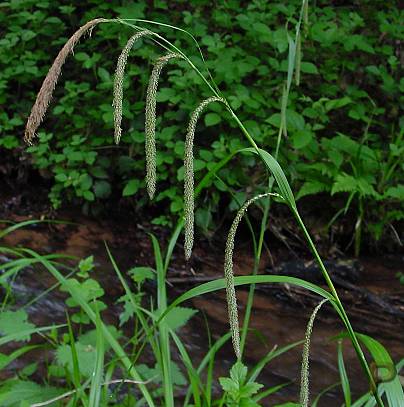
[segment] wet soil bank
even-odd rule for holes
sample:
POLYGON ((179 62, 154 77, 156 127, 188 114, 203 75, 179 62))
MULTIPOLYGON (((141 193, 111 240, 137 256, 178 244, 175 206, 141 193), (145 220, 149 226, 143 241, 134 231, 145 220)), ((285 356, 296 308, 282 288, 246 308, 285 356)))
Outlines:
MULTIPOLYGON (((43 253, 54 252, 68 254, 82 258, 94 254, 96 266, 95 277, 105 289, 109 303, 123 294, 106 254, 104 243, 106 241, 122 271, 134 266, 153 265, 153 257, 147 232, 155 232, 162 242, 167 242, 167 233, 147 223, 124 218, 99 221, 86 217, 76 212, 58 212, 57 219, 73 222, 69 224, 41 224, 16 231, 2 240, 2 245, 30 247, 43 253)), ((404 288, 395 276, 398 271, 403 271, 404 257, 399 254, 373 257, 367 256, 354 261, 339 256, 328 261, 332 276, 355 330, 370 335, 379 340, 387 347, 396 362, 404 356, 404 288)), ((299 288, 287 285, 258 285, 256 294, 251 328, 246 351, 246 361, 251 367, 275 346, 282 346, 303 339, 308 319, 319 298, 299 288)), ((336 358, 336 341, 331 339, 342 331, 342 325, 329 305, 325 304, 316 319, 311 346, 311 394, 315 395, 329 385, 339 381, 336 358)), ((191 263, 184 263, 181 247, 176 250, 168 274, 170 298, 175 298, 186 290, 202 282, 222 276, 223 260, 222 243, 204 241, 196 247, 191 263)), ((205 316, 214 341, 228 330, 227 315, 224 291, 193 299, 188 305, 201 310, 179 334, 196 362, 204 356, 208 339, 205 316)), ((289 386, 263 404, 270 406, 278 402, 298 399, 301 352, 301 347, 297 347, 269 364, 258 379, 267 387, 290 381, 289 386)), ((286 274, 307 279, 317 283, 321 281, 319 273, 308 254, 290 253, 283 248, 263 257, 260 273, 286 274)), ((58 291, 53 291, 29 309, 30 319, 39 326, 65 320, 64 295, 58 291)), ((54 284, 54 280, 42 270, 25 271, 16 281, 15 288, 18 304, 23 304, 54 284)), ((352 348, 345 340, 344 356, 353 392, 357 395, 367 391, 367 386, 352 348)), ((248 275, 252 269, 251 243, 241 234, 234 258, 236 275, 248 275)), ((234 359, 229 343, 216 357, 216 375, 226 375, 234 359)), ((339 389, 329 393, 320 404, 326 406, 341 405, 341 393, 339 389)), ((15 221, 27 220, 26 214, 12 213, 4 207, 0 218, 15 221)), ((104 316, 107 322, 116 323, 121 309, 113 305, 104 316)), ((246 304, 247 288, 237 289, 241 318, 246 304)), ((41 218, 41 211, 31 211, 31 218, 41 218)), ((16 363, 29 362, 23 359, 16 363)))

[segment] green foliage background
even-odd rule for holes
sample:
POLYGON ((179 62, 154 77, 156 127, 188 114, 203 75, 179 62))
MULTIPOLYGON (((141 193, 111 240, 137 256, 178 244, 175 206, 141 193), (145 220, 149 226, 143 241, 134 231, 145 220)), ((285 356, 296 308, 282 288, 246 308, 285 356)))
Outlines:
MULTIPOLYGON (((309 27, 303 38, 300 86, 292 86, 287 113, 288 136, 281 143, 280 159, 300 199, 319 194, 336 218, 349 210, 378 239, 387 224, 395 225, 403 219, 404 187, 403 183, 404 123, 402 114, 404 81, 399 72, 404 62, 402 12, 395 1, 369 1, 323 1, 309 2, 309 27)), ((302 1, 275 2, 262 0, 247 2, 233 0, 213 3, 207 0, 188 1, 90 1, 83 3, 56 1, 12 0, 0 3, 0 152, 2 160, 21 155, 24 124, 41 83, 55 56, 71 34, 81 25, 95 17, 147 18, 182 27, 194 35, 201 45, 213 77, 260 146, 270 151, 274 150, 280 122, 280 100, 286 76, 288 50, 287 29, 293 30, 302 1)), ((196 74, 188 69, 184 61, 171 62, 164 70, 158 94, 158 195, 153 203, 148 202, 144 185, 144 113, 146 88, 153 61, 163 52, 146 40, 137 43, 131 53, 125 84, 123 139, 120 147, 113 144, 112 85, 116 60, 132 31, 118 24, 102 24, 94 29, 91 38, 82 39, 64 67, 48 114, 39 134, 39 143, 27 150, 29 159, 45 178, 51 179, 50 200, 56 208, 66 199, 95 207, 115 193, 133 197, 137 209, 152 205, 163 215, 182 211, 183 150, 188 117, 199 102, 210 94, 196 74)), ((265 176, 253 157, 230 162, 200 199, 196 217, 197 223, 207 232, 221 207, 233 209, 253 190, 259 192, 265 188, 265 176), (221 191, 233 190, 233 197, 221 191)), ((233 151, 246 146, 241 135, 220 104, 213 104, 199 123, 196 136, 196 177, 233 151)), ((190 39, 169 29, 158 30, 198 62, 198 52, 190 39)), ((155 222, 165 223, 165 218, 160 216, 155 222)))

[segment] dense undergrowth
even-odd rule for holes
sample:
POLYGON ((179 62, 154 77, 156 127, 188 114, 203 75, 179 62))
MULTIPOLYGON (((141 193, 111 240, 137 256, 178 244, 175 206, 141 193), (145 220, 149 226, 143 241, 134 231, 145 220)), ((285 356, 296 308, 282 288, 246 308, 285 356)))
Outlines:
MULTIPOLYGON (((57 182, 51 192, 53 202, 60 205, 62 189, 92 202, 99 191, 107 199, 113 177, 133 174, 110 171, 115 161, 121 170, 122 157, 102 156, 104 140, 95 149, 93 132, 102 130, 94 123, 94 129, 81 122, 74 110, 52 109, 56 115, 66 112, 73 126, 79 126, 80 134, 69 133, 69 125, 64 126, 63 138, 56 133, 38 133, 39 144, 34 144, 37 130, 43 119, 64 64, 78 42, 87 33, 96 34, 101 26, 116 27, 109 33, 116 35, 122 27, 132 29, 131 36, 119 55, 113 82, 114 107, 102 116, 107 132, 109 119, 114 123, 116 141, 126 141, 133 137, 128 159, 143 167, 143 161, 136 158, 138 142, 144 140, 147 191, 156 203, 168 196, 171 200, 171 211, 180 215, 164 252, 155 237, 150 234, 155 262, 154 268, 138 267, 127 272, 132 281, 129 285, 106 246, 111 262, 125 293, 119 300, 124 306, 120 324, 129 323, 133 330, 131 337, 124 337, 116 327, 109 327, 103 322, 104 290, 91 276, 92 258, 83 259, 76 268, 66 265, 66 256, 38 253, 28 248, 0 247, 1 252, 9 257, 3 266, 2 283, 5 293, 0 320, 1 344, 29 340, 34 333, 41 334, 50 350, 42 387, 28 378, 36 373, 37 365, 28 366, 1 386, 0 401, 5 405, 39 406, 66 403, 70 406, 129 405, 240 406, 257 406, 280 387, 265 389, 257 382, 260 372, 271 360, 299 343, 273 350, 255 366, 246 367, 243 363, 256 283, 293 284, 318 294, 319 302, 308 323, 302 358, 300 402, 288 405, 309 406, 309 347, 315 316, 326 302, 330 313, 335 311, 345 329, 338 338, 338 362, 345 405, 399 407, 404 399, 399 373, 402 362, 395 366, 385 348, 374 339, 355 331, 300 213, 286 174, 280 164, 288 160, 290 178, 298 180, 297 173, 305 175, 305 182, 297 197, 314 192, 312 184, 330 186, 331 193, 349 192, 346 207, 355 206, 358 212, 354 230, 355 250, 359 254, 362 233, 372 199, 381 199, 378 210, 387 210, 389 198, 399 201, 401 189, 394 178, 401 166, 397 154, 400 148, 402 127, 389 147, 383 179, 385 191, 382 197, 369 176, 376 163, 383 162, 369 145, 373 116, 384 113, 372 109, 372 121, 356 115, 356 106, 346 95, 341 98, 322 96, 329 112, 345 107, 352 119, 366 122, 361 138, 349 137, 339 132, 336 137, 316 140, 315 132, 323 130, 318 116, 311 124, 298 113, 296 105, 309 97, 295 93, 292 83, 302 85, 305 73, 318 74, 313 64, 305 62, 302 45, 315 25, 308 24, 308 0, 302 0, 295 19, 290 13, 290 27, 268 33, 279 53, 288 50, 287 63, 278 67, 285 74, 276 87, 282 97, 277 102, 279 112, 263 120, 269 126, 261 128, 247 110, 262 111, 252 100, 260 100, 259 94, 245 101, 235 85, 228 89, 224 78, 231 77, 231 67, 247 67, 239 60, 227 66, 220 59, 228 48, 222 47, 217 60, 212 63, 205 61, 194 37, 176 26, 142 19, 94 19, 79 28, 64 44, 44 80, 27 122, 25 136, 37 164, 54 175, 57 182), (183 228, 185 259, 191 258, 194 241, 194 219, 205 219, 194 212, 195 198, 210 209, 214 199, 212 185, 231 194, 238 210, 228 234, 224 259, 224 277, 195 287, 168 303, 166 276, 174 248, 183 228), (258 274, 270 209, 275 205, 284 205, 291 213, 321 271, 326 289, 299 278, 258 274), (38 264, 55 278, 57 287, 68 294, 66 324, 38 328, 28 321, 24 307, 16 310, 11 306, 13 281, 17 274, 38 264), (210 346, 201 364, 196 367, 176 331, 195 313, 181 305, 184 301, 220 289, 226 290, 230 332, 210 346), (127 106, 145 107, 142 103, 121 104, 128 99, 123 87, 128 57, 133 48, 145 59, 148 47, 161 52, 153 55, 154 66, 146 93, 146 132, 136 129, 137 115, 126 132, 122 114, 131 116, 127 106), (250 276, 235 277, 233 273, 233 250, 238 226, 245 218, 253 240, 254 266, 250 276), (193 151, 195 139, 198 121, 206 107, 210 109, 203 117, 206 127, 216 125, 232 135, 238 130, 244 137, 246 144, 237 136, 226 138, 231 148, 217 155, 218 142, 225 139, 220 134, 203 160, 202 150, 193 151), (369 386, 369 392, 353 403, 342 351, 343 338, 350 340, 369 386), (227 377, 218 379, 223 391, 220 395, 211 393, 216 351, 230 338, 236 360, 227 377), (173 57, 177 59, 173 75, 173 90, 180 84, 185 95, 172 100, 171 88, 157 88, 160 71, 173 57), (322 176, 337 174, 334 181, 311 179, 298 165, 308 168, 307 155, 312 153, 322 176), (235 286, 250 285, 244 319, 240 327, 235 286), (163 127, 172 131, 172 142, 182 143, 179 152, 172 154, 163 130, 156 134, 161 119, 183 124, 163 127), (263 201, 258 234, 247 216, 248 206, 263 201), (187 94, 198 98, 189 102, 186 119, 191 112, 184 142, 178 141, 177 135, 183 126, 187 94), (154 299, 143 298, 142 284, 149 279, 157 281, 154 299), (184 182, 183 193, 173 186, 166 190, 171 170, 184 182), (193 43, 194 53, 188 54, 177 39, 183 35, 193 43), (146 350, 153 356, 153 365, 138 364, 146 350), (156 102, 169 102, 163 115, 156 115, 156 102), (181 369, 173 362, 172 351, 175 346, 180 356, 181 369), (239 194, 246 175, 249 179, 245 194, 239 194), (321 162, 321 144, 327 151, 326 163, 321 162), (177 167, 176 153, 182 156, 184 165, 177 167), (341 168, 344 163, 353 171, 351 175, 341 168), (271 156, 261 145, 274 149, 271 156), (126 390, 126 385, 133 385, 135 390, 126 390), (333 169, 328 173, 321 164, 333 169), (160 98, 167 93, 171 95, 168 99, 160 98)), ((75 49, 75 56, 100 76, 108 74, 97 67, 98 58, 75 49)), ((3 357, 3 368, 33 348, 28 344, 3 357)), ((354 48, 371 53, 372 45, 364 46, 365 39, 348 31, 354 48)), ((132 195, 143 183, 134 177, 125 186, 123 195, 132 195)), ((85 85, 80 92, 71 94, 72 102, 81 94, 86 102, 91 88, 85 85)), ((3 229, 0 237, 33 223, 29 222, 3 229)), ((294 10, 279 5, 276 12, 287 15, 294 10)), ((260 41, 266 35, 255 14, 254 27, 261 27, 260 41)), ((348 17, 360 27, 362 21, 352 13, 348 17)), ((264 4, 255 1, 251 7, 265 8, 264 4)), ((255 85, 245 86, 253 96, 255 85)), ((257 69, 265 78, 270 71, 257 69)), ((11 9, 20 3, 3 5, 11 9)), ((103 101, 95 109, 103 111, 103 101)), ((342 47, 350 50, 346 39, 342 47)), ((267 76, 267 86, 274 85, 267 76)), ((266 101, 265 87, 261 100, 266 101)), ((79 111, 86 111, 84 102, 79 111)), ((91 117, 90 109, 84 115, 91 117)))
MULTIPOLYGON (((101 286, 93 276, 95 259, 91 256, 81 260, 58 254, 42 255, 28 248, 0 246, 0 254, 10 260, 1 265, 0 285, 4 294, 0 316, 0 347, 11 345, 11 351, 0 354, 0 373, 7 378, 0 383, 0 405, 5 407, 78 406, 167 406, 171 405, 200 406, 256 407, 266 405, 281 407, 321 406, 324 396, 337 390, 347 407, 373 406, 375 402, 370 392, 358 398, 351 393, 349 371, 345 366, 343 353, 344 333, 333 339, 338 357, 339 382, 333 383, 318 394, 309 395, 309 365, 310 339, 316 314, 332 299, 319 287, 296 278, 277 276, 235 277, 237 286, 253 283, 291 284, 303 287, 326 298, 315 309, 308 323, 305 340, 274 347, 257 364, 247 368, 240 360, 233 365, 227 377, 216 378, 215 369, 224 363, 218 356, 222 348, 228 346, 232 334, 227 333, 216 339, 210 338, 205 354, 197 364, 182 338, 181 329, 197 311, 183 305, 187 300, 225 288, 224 279, 203 284, 188 291, 168 304, 166 275, 180 229, 176 229, 166 249, 162 251, 156 238, 151 236, 155 259, 155 267, 135 267, 122 273, 107 245, 106 247, 115 273, 122 286, 123 295, 115 299, 108 295, 108 287, 101 286), (272 361, 304 343, 302 366, 300 403, 297 395, 289 402, 275 405, 270 399, 292 383, 286 382, 268 388, 260 384, 260 375, 266 369, 270 369, 272 361), (53 290, 65 292, 66 319, 64 323, 38 326, 31 322, 30 310, 41 306, 53 290), (55 284, 49 287, 43 284, 43 291, 24 300, 15 296, 13 286, 26 273, 32 276, 45 271, 55 277, 55 284), (104 324, 102 316, 107 307, 120 308, 119 321, 116 326, 104 324), (17 361, 33 353, 37 356, 31 362, 21 366, 17 361), (155 293, 149 298, 150 288, 143 288, 147 281, 155 282, 155 293), (25 303, 16 309, 15 301, 25 303), (176 363, 172 358, 171 353, 177 354, 176 363)), ((403 399, 399 376, 404 364, 404 358, 395 367, 385 347, 369 336, 357 334, 360 341, 368 350, 373 362, 372 370, 381 396, 387 398, 389 406, 400 407, 403 399)), ((3 224, 0 234, 0 240, 20 228, 25 228, 40 222, 33 220, 17 224, 3 224)))
MULTIPOLYGON (((402 156, 404 123, 400 118, 403 84, 399 68, 403 61, 403 29, 400 23, 403 15, 394 1, 384 3, 383 9, 375 1, 319 3, 310 6, 310 23, 305 30, 298 88, 292 88, 288 97, 286 137, 280 147, 279 156, 299 200, 310 200, 309 194, 320 197, 329 207, 324 223, 330 226, 348 216, 349 222, 341 223, 349 234, 356 234, 356 253, 364 234, 379 239, 386 232, 396 243, 402 238, 400 231, 404 193, 402 156)), ((164 70, 158 94, 157 171, 160 187, 154 203, 147 201, 144 187, 143 116, 150 65, 160 54, 146 41, 139 41, 132 50, 124 84, 123 123, 122 142, 119 147, 113 145, 110 135, 113 124, 112 87, 116 59, 131 33, 131 29, 111 24, 101 24, 93 31, 91 39, 83 38, 76 48, 74 57, 68 61, 51 107, 52 113, 39 134, 39 143, 28 150, 28 158, 44 178, 51 181, 50 198, 55 207, 72 200, 83 204, 87 210, 100 208, 109 197, 133 197, 135 209, 152 210, 156 223, 172 225, 173 220, 183 209, 182 194, 184 139, 185 135, 184 120, 202 98, 210 94, 194 71, 186 69, 186 61, 171 61, 164 70)), ((280 109, 285 77, 288 70, 288 33, 296 22, 300 0, 275 4, 264 1, 250 2, 246 5, 236 0, 216 5, 212 11, 210 2, 201 0, 190 5, 183 2, 102 2, 94 1, 85 5, 63 5, 58 2, 25 0, 1 2, 0 102, 4 108, 0 115, 2 172, 16 174, 6 163, 13 157, 19 158, 23 124, 40 82, 65 38, 74 28, 95 17, 147 18, 183 27, 195 36, 208 58, 205 63, 230 104, 256 141, 265 149, 274 150, 281 121, 280 109)), ((196 222, 202 232, 210 233, 228 210, 234 211, 249 195, 249 188, 262 193, 266 187, 266 180, 257 169, 258 159, 246 156, 230 162, 203 192, 196 214, 196 222)), ((199 126, 195 151, 195 175, 198 180, 219 161, 248 144, 239 135, 225 108, 217 103, 211 106, 199 126)), ((192 42, 187 35, 162 27, 161 32, 195 60, 197 56, 192 42)))

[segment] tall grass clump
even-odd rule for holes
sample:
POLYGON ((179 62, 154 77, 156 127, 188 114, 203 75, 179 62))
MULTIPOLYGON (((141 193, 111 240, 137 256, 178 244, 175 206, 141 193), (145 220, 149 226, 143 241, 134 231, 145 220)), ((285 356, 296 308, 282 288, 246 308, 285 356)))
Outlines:
MULTIPOLYGON (((240 364, 254 292, 250 291, 242 339, 240 339, 239 324, 235 286, 246 284, 273 283, 298 285, 319 295, 325 299, 316 308, 309 322, 302 371, 302 404, 308 405, 308 345, 315 316, 326 299, 330 303, 341 319, 368 381, 374 402, 383 407, 379 391, 360 344, 360 338, 354 330, 329 274, 298 211, 294 196, 284 172, 277 160, 278 152, 282 134, 286 134, 286 109, 288 95, 293 77, 300 83, 301 36, 300 29, 302 22, 307 24, 307 1, 303 0, 294 39, 288 34, 289 50, 288 73, 282 100, 281 113, 282 117, 275 156, 260 148, 219 90, 213 80, 202 57, 198 65, 169 40, 147 26, 170 28, 193 38, 189 33, 170 25, 146 20, 134 19, 93 20, 84 26, 68 41, 55 61, 41 88, 27 124, 26 141, 31 142, 34 133, 44 115, 65 58, 82 35, 100 22, 122 24, 135 30, 119 57, 116 70, 113 95, 114 119, 114 135, 117 143, 121 137, 123 82, 127 59, 134 43, 142 37, 147 37, 150 42, 164 49, 165 54, 155 61, 147 91, 145 130, 145 144, 147 167, 146 181, 149 197, 153 198, 156 187, 156 101, 159 77, 164 66, 173 58, 181 58, 197 73, 212 95, 201 102, 191 114, 185 138, 184 167, 184 212, 170 241, 164 259, 158 243, 154 237, 152 238, 158 282, 157 306, 160 311, 156 314, 142 314, 127 288, 122 276, 114 265, 137 314, 163 373, 164 406, 174 406, 172 381, 170 345, 172 341, 178 346, 190 375, 190 382, 194 384, 193 391, 196 406, 201 396, 198 389, 197 374, 185 350, 166 324, 166 318, 182 302, 193 297, 225 288, 226 294, 231 335, 236 358, 240 364), (169 260, 181 230, 185 228, 184 252, 187 260, 191 256, 194 238, 194 198, 220 168, 237 154, 255 154, 264 164, 268 173, 268 191, 246 201, 239 210, 230 228, 225 251, 224 278, 194 287, 169 305, 165 283, 169 260), (257 274, 270 205, 269 198, 275 198, 288 206, 303 234, 322 272, 328 290, 300 279, 283 276, 261 276, 257 274), (193 147, 198 120, 204 109, 212 102, 222 103, 252 147, 243 149, 221 161, 214 166, 195 189, 194 184, 193 147), (253 276, 233 277, 233 255, 236 230, 249 206, 261 198, 266 200, 258 241, 254 238, 255 265, 253 276), (153 330, 148 329, 145 315, 154 321, 153 330), (272 192, 273 186, 279 189, 280 194, 272 192), (154 337, 154 331, 158 332, 158 341, 154 337)), ((76 300, 95 324, 102 327, 101 332, 111 344, 118 357, 123 359, 124 365, 131 373, 134 380, 141 381, 141 376, 132 366, 124 350, 108 335, 91 307, 76 293, 76 300)), ((139 385, 147 405, 155 405, 151 395, 145 385, 139 385)), ((58 279, 66 283, 54 267, 48 267, 49 271, 58 279)), ((69 291, 75 289, 67 284, 69 291)), ((243 381, 247 378, 243 372, 243 381)))

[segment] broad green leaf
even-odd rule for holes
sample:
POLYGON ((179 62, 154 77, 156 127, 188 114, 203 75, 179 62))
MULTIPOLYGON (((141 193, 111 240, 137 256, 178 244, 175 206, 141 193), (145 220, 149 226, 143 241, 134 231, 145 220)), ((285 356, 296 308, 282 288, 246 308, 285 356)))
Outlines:
POLYGON ((314 180, 312 181, 307 181, 303 184, 296 197, 297 201, 298 200, 305 196, 310 195, 318 194, 319 192, 323 192, 329 190, 329 186, 320 181, 316 181, 314 180))
POLYGON ((221 122, 221 118, 219 114, 212 112, 210 112, 206 114, 204 120, 206 126, 213 126, 221 122))
MULTIPOLYGON (((162 373, 160 369, 158 363, 152 368, 146 365, 142 364, 136 366, 137 369, 142 376, 146 380, 152 380, 155 382, 162 383, 162 373)), ((177 364, 172 361, 171 363, 172 384, 180 386, 183 386, 187 384, 187 381, 179 368, 177 364)))
POLYGON ((88 190, 84 190, 86 191, 83 191, 83 198, 84 198, 89 201, 93 201, 95 200, 95 196, 93 192, 88 190))
POLYGON ((349 97, 345 96, 345 97, 337 99, 329 100, 325 103, 325 107, 327 112, 333 110, 333 109, 337 109, 345 106, 351 103, 352 103, 352 99, 349 97))
POLYGON ((247 375, 247 367, 245 366, 240 362, 236 362, 232 367, 230 371, 230 378, 236 383, 240 385, 243 384, 246 379, 247 375))
POLYGON ((316 66, 312 63, 310 62, 301 62, 301 64, 300 68, 303 73, 312 74, 317 74, 319 73, 316 66))
POLYGON ((305 122, 304 117, 300 114, 293 110, 287 109, 286 112, 286 121, 288 128, 289 129, 293 129, 302 131, 305 130, 305 122))
POLYGON ((140 182, 139 179, 131 179, 126 185, 123 191, 123 196, 130 196, 135 194, 138 190, 140 186, 140 182))
POLYGON ((230 371, 230 378, 220 377, 219 381, 223 389, 226 393, 226 397, 229 406, 260 406, 251 397, 259 391, 264 386, 253 381, 246 382, 247 376, 247 367, 243 365, 239 360, 232 367, 230 371))
POLYGON ((238 390, 238 383, 231 379, 230 378, 220 377, 219 380, 219 382, 222 388, 225 392, 232 393, 236 393, 238 390))
POLYGON ((14 340, 19 341, 26 341, 30 340, 30 334, 24 334, 24 332, 29 331, 35 329, 35 325, 29 322, 27 313, 22 309, 15 311, 3 311, 0 315, 0 331, 3 336, 12 335, 16 335, 14 340), (21 334, 20 336, 17 334, 21 334))
POLYGON ((43 402, 61 395, 67 390, 63 389, 59 389, 51 386, 42 386, 36 383, 29 381, 16 380, 11 386, 7 386, 4 390, 0 387, 0 405, 3 407, 19 407, 24 405, 28 406, 34 403, 43 402))
POLYGON ((302 129, 292 133, 291 138, 292 144, 295 149, 301 149, 305 147, 312 141, 314 134, 312 131, 306 129, 302 129))
POLYGON ((87 277, 89 272, 93 270, 94 268, 94 256, 90 256, 86 258, 81 260, 80 261, 78 266, 80 271, 78 274, 79 276, 83 277, 87 277), (81 275, 79 274, 80 272, 81 274, 81 275))
POLYGON ((193 316, 199 311, 188 308, 180 307, 176 307, 166 316, 165 321, 169 328, 174 331, 180 328, 186 324, 192 316, 193 316))
MULTIPOLYGON (((104 296, 104 290, 96 280, 89 278, 80 283, 76 278, 72 278, 68 280, 72 287, 75 287, 75 289, 79 290, 81 294, 86 301, 89 302, 100 297, 104 296)), ((79 305, 72 295, 72 297, 66 300, 66 304, 71 307, 79 305)), ((69 288, 62 286, 60 291, 65 291, 70 292, 69 288)))
POLYGON ((97 198, 105 199, 106 198, 111 194, 111 186, 109 182, 103 180, 99 180, 94 182, 94 192, 97 198))
POLYGON ((132 276, 133 281, 137 283, 141 283, 148 279, 154 280, 156 276, 155 277, 155 273, 153 269, 149 267, 134 267, 128 271, 128 274, 132 276))
POLYGON ((400 184, 401 185, 396 185, 398 186, 388 188, 384 195, 386 197, 401 200, 399 201, 404 200, 404 185, 400 184))
POLYGON ((335 193, 342 192, 354 192, 358 191, 358 184, 357 180, 353 177, 347 174, 338 174, 334 183, 331 190, 331 195, 334 195, 335 193))

